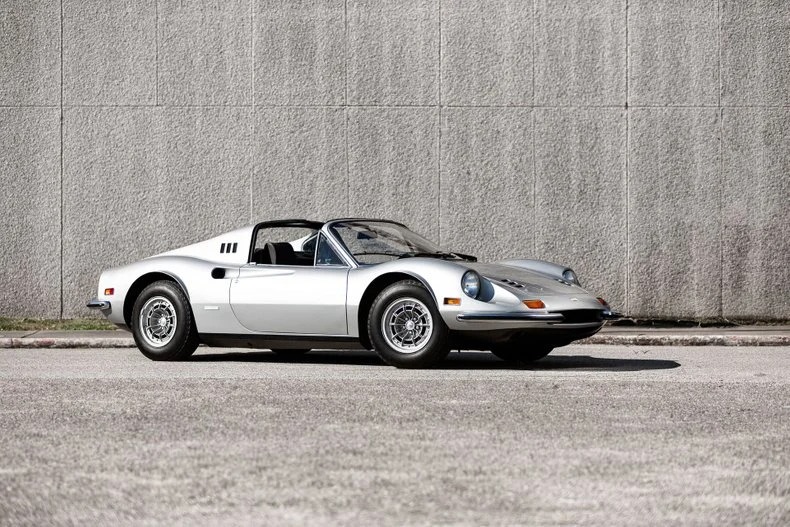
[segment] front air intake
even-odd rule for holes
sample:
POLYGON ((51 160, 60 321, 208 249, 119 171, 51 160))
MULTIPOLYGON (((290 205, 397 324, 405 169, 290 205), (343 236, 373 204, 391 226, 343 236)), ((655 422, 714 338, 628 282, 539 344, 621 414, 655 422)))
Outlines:
POLYGON ((594 309, 580 309, 578 310, 569 310, 554 312, 551 313, 558 313, 562 314, 564 318, 563 323, 586 323, 599 322, 603 321, 602 311, 594 309))

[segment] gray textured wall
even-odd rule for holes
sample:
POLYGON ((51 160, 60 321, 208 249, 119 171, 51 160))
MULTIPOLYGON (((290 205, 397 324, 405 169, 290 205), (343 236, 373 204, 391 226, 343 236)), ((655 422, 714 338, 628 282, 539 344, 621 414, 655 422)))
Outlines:
POLYGON ((280 217, 382 216, 402 220, 450 248, 490 258, 526 256, 571 263, 589 287, 635 317, 790 319, 790 220, 790 1, 769 0, 0 0, 0 240, 0 315, 82 317, 101 270, 256 221, 280 217))

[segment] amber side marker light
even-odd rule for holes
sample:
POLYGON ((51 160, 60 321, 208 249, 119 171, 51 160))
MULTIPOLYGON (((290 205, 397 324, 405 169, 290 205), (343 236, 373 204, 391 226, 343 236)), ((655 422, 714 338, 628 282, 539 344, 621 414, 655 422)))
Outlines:
POLYGON ((545 308, 545 305, 543 301, 538 299, 534 299, 536 300, 524 300, 523 303, 526 307, 533 309, 541 309, 545 308))
POLYGON ((461 299, 459 298, 444 298, 444 304, 447 305, 461 305, 461 299))
POLYGON ((107 296, 112 296, 114 293, 114 288, 106 288, 104 291, 104 295, 107 296))

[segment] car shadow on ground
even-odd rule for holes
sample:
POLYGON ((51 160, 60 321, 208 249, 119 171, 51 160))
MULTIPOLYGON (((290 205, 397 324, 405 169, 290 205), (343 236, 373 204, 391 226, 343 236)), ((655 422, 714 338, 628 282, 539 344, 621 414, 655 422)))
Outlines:
MULTIPOLYGON (((446 359, 432 369, 443 370, 585 370, 619 372, 672 369, 681 366, 677 361, 669 360, 625 357, 621 358, 602 358, 583 355, 551 355, 526 366, 517 366, 501 360, 487 352, 451 352, 446 359)), ((196 362, 235 362, 268 363, 319 364, 378 366, 387 366, 374 352, 354 350, 313 351, 307 354, 293 357, 282 356, 269 351, 251 351, 241 352, 213 353, 198 352, 188 360, 196 362)))

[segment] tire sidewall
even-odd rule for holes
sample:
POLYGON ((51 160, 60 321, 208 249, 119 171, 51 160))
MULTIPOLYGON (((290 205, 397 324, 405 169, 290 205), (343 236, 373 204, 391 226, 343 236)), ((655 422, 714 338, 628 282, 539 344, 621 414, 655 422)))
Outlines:
POLYGON ((142 291, 135 301, 131 322, 133 336, 138 349, 147 357, 153 360, 178 360, 187 357, 193 353, 197 345, 196 333, 191 310, 186 297, 179 287, 175 283, 168 281, 159 281, 151 284, 142 291), (172 339, 165 345, 161 347, 150 346, 141 333, 140 322, 141 309, 148 300, 156 296, 165 297, 173 306, 176 313, 177 323, 172 339))
POLYGON ((405 280, 388 286, 377 296, 372 305, 368 317, 368 333, 374 348, 381 358, 390 365, 402 368, 422 368, 434 365, 446 357, 449 352, 448 339, 449 331, 438 310, 431 294, 421 283, 411 280, 405 280), (433 330, 427 345, 419 351, 412 353, 404 353, 390 346, 381 329, 383 315, 388 306, 400 298, 415 298, 425 305, 429 311, 432 318, 433 330))

